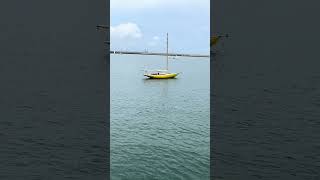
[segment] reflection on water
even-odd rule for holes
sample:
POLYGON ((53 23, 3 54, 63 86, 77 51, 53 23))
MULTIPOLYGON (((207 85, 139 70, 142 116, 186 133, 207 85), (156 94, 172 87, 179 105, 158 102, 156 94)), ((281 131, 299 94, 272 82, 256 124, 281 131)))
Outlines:
POLYGON ((174 78, 175 79, 154 79, 146 78, 142 80, 146 88, 159 88, 157 89, 161 90, 161 96, 165 96, 166 97, 168 96, 168 92, 170 87, 170 85, 172 85, 176 84, 179 80, 174 78))

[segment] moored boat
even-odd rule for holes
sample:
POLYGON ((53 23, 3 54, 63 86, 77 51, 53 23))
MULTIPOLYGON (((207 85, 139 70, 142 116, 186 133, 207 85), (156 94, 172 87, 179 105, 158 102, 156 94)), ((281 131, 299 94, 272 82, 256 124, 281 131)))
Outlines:
POLYGON ((154 79, 167 79, 174 78, 180 73, 170 73, 168 69, 169 69, 168 66, 169 63, 168 62, 169 57, 168 56, 168 32, 167 35, 167 52, 166 65, 166 69, 164 70, 146 70, 144 74, 144 76, 154 79))
POLYGON ((180 73, 171 73, 166 70, 156 70, 150 71, 151 70, 147 71, 146 71, 144 75, 144 76, 154 79, 167 79, 174 78, 180 73))

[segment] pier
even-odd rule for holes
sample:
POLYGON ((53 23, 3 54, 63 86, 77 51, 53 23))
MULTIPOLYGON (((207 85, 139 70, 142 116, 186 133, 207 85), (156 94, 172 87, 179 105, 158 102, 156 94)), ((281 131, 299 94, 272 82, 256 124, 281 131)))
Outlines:
MULTIPOLYGON (((167 53, 148 52, 131 51, 110 51, 110 54, 127 54, 144 55, 152 55, 167 56, 167 53)), ((185 57, 210 57, 210 55, 193 54, 186 54, 172 53, 168 53, 168 56, 185 57)))

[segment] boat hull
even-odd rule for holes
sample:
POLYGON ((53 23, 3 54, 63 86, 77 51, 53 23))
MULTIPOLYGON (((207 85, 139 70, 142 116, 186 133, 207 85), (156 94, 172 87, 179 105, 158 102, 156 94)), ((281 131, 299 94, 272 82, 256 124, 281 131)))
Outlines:
POLYGON ((143 76, 146 76, 152 79, 167 79, 174 78, 179 74, 177 73, 171 73, 167 74, 158 74, 160 75, 156 74, 146 74, 143 76))

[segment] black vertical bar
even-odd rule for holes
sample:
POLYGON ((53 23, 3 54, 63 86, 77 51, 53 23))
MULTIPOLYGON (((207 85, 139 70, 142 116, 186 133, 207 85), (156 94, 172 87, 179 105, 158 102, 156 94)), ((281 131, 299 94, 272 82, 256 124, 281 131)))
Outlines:
POLYGON ((1 84, 0 93, 0 179, 109 179, 109 158, 108 154, 109 142, 109 57, 104 55, 105 51, 103 47, 103 35, 96 30, 97 24, 109 24, 107 17, 109 8, 104 0, 93 1, 89 0, 31 0, 27 1, 11 0, 1 0, 0 5, 0 80, 1 84))
POLYGON ((213 0, 212 5, 211 30, 212 34, 223 33, 228 33, 230 36, 219 49, 222 53, 213 57, 211 94, 212 101, 211 138, 211 152, 212 178, 217 179, 244 179, 248 180, 265 179, 288 179, 292 180, 311 179, 319 179, 320 175, 319 166, 320 159, 319 142, 320 137, 319 128, 319 119, 320 115, 319 106, 320 81, 319 70, 319 54, 320 26, 318 22, 320 1, 276 0, 263 1, 249 0, 242 1, 234 0, 213 0))

